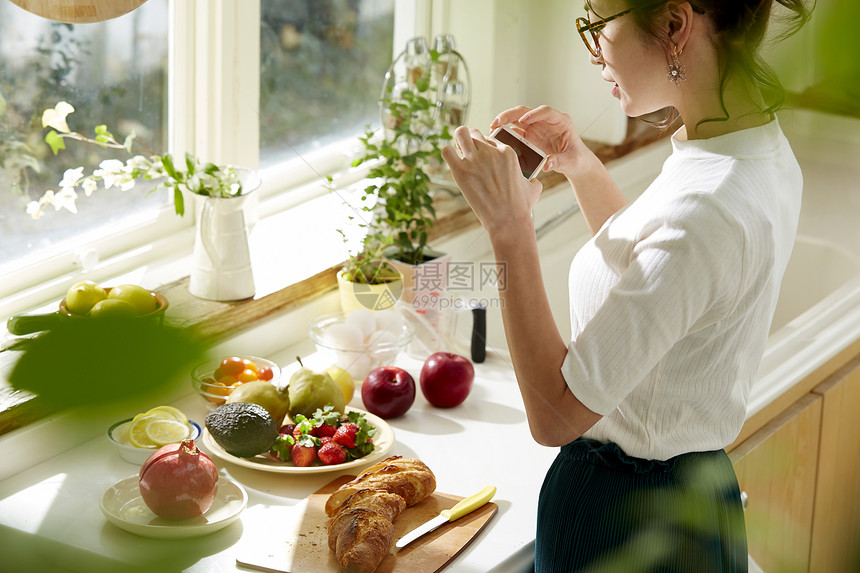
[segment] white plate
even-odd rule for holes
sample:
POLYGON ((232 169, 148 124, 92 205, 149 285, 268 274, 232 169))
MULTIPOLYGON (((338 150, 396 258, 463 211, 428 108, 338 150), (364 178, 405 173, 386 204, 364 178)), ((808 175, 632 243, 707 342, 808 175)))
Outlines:
POLYGON ((394 432, 391 426, 381 418, 364 411, 347 407, 346 412, 355 411, 363 413, 367 422, 376 427, 377 433, 373 438, 374 448, 373 452, 361 458, 340 464, 328 465, 315 465, 304 467, 296 467, 290 462, 280 462, 274 459, 266 453, 250 458, 241 458, 227 453, 214 439, 204 427, 202 439, 204 445, 212 454, 221 459, 241 466, 270 472, 294 474, 308 474, 338 471, 368 465, 380 461, 386 457, 393 447, 395 442, 394 432))
POLYGON ((140 494, 139 487, 139 477, 135 475, 120 480, 106 490, 101 498, 100 507, 108 521, 127 531, 141 536, 155 538, 180 538, 195 537, 213 533, 229 525, 237 518, 247 505, 247 493, 240 485, 224 477, 219 478, 216 497, 212 506, 201 516, 191 519, 175 521, 158 517, 147 507, 140 494))

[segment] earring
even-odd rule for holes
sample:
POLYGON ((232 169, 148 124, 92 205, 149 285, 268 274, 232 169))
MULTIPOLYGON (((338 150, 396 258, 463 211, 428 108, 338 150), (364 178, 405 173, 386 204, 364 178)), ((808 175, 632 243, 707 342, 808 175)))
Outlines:
POLYGON ((687 79, 685 74, 686 66, 679 61, 679 57, 683 50, 679 51, 677 44, 673 48, 673 63, 667 66, 667 73, 668 81, 673 82, 676 86, 680 86, 680 82, 687 79))

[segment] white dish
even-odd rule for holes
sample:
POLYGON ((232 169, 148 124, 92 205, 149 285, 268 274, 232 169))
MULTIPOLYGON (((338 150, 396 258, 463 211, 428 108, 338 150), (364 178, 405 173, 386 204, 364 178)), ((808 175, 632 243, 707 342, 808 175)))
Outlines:
POLYGON ((368 465, 380 461, 386 457, 393 447, 395 442, 394 432, 391 426, 381 418, 364 411, 348 407, 346 412, 355 411, 364 413, 366 421, 377 429, 377 433, 373 438, 374 448, 373 452, 361 458, 347 462, 328 466, 322 465, 317 466, 297 467, 288 462, 280 462, 274 459, 266 453, 250 458, 241 458, 227 453, 214 439, 204 427, 202 441, 204 446, 215 456, 222 460, 253 469, 278 473, 299 474, 308 474, 338 471, 368 465))
POLYGON ((247 493, 240 485, 224 477, 219 478, 215 501, 208 511, 201 516, 191 519, 175 521, 163 519, 157 516, 147 507, 140 494, 139 487, 139 477, 135 475, 120 480, 106 490, 101 498, 100 507, 108 521, 133 534, 153 538, 183 538, 196 537, 213 533, 229 525, 238 518, 247 505, 247 493))

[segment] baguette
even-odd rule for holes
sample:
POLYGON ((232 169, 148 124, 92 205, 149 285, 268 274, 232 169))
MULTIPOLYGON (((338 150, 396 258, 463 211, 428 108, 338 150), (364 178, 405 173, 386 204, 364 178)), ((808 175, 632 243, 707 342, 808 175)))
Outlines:
POLYGON ((406 459, 399 456, 392 456, 368 468, 359 474, 356 478, 340 487, 330 496, 325 505, 325 512, 329 517, 333 516, 338 509, 350 496, 359 491, 370 489, 377 489, 400 495, 405 501, 407 507, 414 505, 432 494, 436 487, 435 476, 424 463, 416 459, 406 459))
POLYGON ((405 459, 396 455, 368 468, 351 481, 338 488, 326 501, 325 511, 330 518, 328 526, 328 546, 334 553, 338 565, 344 573, 372 573, 390 552, 395 542, 395 531, 393 522, 406 508, 419 502, 432 494, 436 486, 435 477, 426 465, 415 459, 405 459))
POLYGON ((395 540, 395 526, 381 514, 367 508, 355 508, 338 515, 334 529, 335 537, 331 537, 333 528, 330 528, 329 546, 334 550, 337 563, 343 573, 372 573, 390 552, 395 540))

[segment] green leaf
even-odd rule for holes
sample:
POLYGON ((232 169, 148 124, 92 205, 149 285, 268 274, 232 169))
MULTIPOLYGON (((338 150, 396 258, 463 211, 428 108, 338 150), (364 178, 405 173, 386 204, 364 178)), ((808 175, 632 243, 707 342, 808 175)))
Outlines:
POLYGON ((108 143, 114 140, 114 136, 108 131, 106 125, 102 124, 95 127, 94 131, 96 135, 95 141, 103 146, 108 143))
POLYGON ((127 152, 127 153, 131 154, 132 152, 133 145, 136 135, 134 131, 131 131, 125 139, 123 145, 127 152))
POLYGON ((165 154, 161 159, 162 164, 165 170, 170 177, 176 180, 180 180, 175 169, 172 158, 170 154, 165 154))
POLYGON ((196 158, 190 153, 186 152, 185 157, 186 168, 189 176, 194 174, 196 170, 197 164, 196 158))
POLYGON ((45 141, 51 148, 54 155, 57 155, 60 149, 65 149, 65 145, 63 139, 55 130, 51 130, 45 137, 45 141))
POLYGON ((96 319, 60 321, 31 341, 7 377, 12 388, 38 394, 48 405, 66 408, 99 406, 103 404, 122 404, 124 408, 159 399, 171 390, 172 382, 202 360, 209 345, 195 335, 193 330, 169 325, 167 321, 147 320, 136 317, 113 317, 96 319), (117 384, 116 372, 122 372, 124 384, 117 384), (101 368, 92 368, 97 363, 101 368))
POLYGON ((184 216, 184 210, 185 212, 184 203, 184 197, 178 185, 174 185, 174 201, 175 213, 180 216, 184 216))

